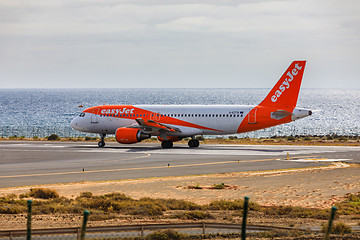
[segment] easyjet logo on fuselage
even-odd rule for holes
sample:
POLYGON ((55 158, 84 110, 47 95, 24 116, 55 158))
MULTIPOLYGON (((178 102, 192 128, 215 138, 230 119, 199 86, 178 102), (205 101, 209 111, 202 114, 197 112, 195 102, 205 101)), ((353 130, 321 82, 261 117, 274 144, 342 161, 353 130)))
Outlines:
POLYGON ((134 110, 134 108, 128 109, 125 107, 124 108, 116 109, 103 109, 101 110, 101 114, 125 114, 123 113, 128 114, 132 114, 134 110))
POLYGON ((290 71, 289 70, 286 74, 286 77, 282 84, 280 85, 278 90, 276 90, 274 94, 271 98, 272 103, 273 102, 276 102, 280 96, 281 96, 283 92, 290 88, 290 84, 293 80, 294 78, 302 68, 303 67, 298 65, 300 64, 296 63, 295 66, 295 68, 290 71))

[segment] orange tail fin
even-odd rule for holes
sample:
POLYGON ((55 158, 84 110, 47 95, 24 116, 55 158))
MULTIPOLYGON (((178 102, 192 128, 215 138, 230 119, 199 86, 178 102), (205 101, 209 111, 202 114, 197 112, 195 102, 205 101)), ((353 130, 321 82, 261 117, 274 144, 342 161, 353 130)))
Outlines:
POLYGON ((305 67, 306 61, 294 61, 288 68, 273 88, 266 97, 258 106, 275 107, 288 107, 292 108, 296 107, 296 105, 300 88, 305 67))

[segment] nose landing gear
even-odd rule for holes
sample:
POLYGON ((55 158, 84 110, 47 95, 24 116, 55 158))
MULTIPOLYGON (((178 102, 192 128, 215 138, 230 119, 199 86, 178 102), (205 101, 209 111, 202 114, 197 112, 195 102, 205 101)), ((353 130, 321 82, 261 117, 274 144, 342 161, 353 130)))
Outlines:
POLYGON ((98 146, 101 148, 105 146, 105 142, 104 139, 106 136, 106 134, 100 134, 101 139, 98 143, 98 146))

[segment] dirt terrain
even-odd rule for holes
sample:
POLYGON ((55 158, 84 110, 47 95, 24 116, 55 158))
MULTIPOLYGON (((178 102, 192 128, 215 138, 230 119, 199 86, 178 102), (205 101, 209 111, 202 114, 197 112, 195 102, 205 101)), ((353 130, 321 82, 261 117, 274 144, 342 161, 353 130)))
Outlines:
MULTIPOLYGON (((159 198, 172 198, 189 200, 198 204, 205 204, 215 200, 226 199, 236 199, 249 196, 250 200, 264 206, 286 205, 308 207, 329 208, 336 202, 341 201, 346 194, 360 192, 360 166, 356 164, 333 163, 328 166, 304 169, 295 169, 258 172, 235 173, 194 176, 141 179, 99 182, 82 182, 66 184, 40 185, 35 187, 51 188, 55 190, 62 196, 73 198, 79 196, 80 192, 90 191, 95 195, 116 192, 120 192, 136 199, 144 197, 159 198), (210 189, 214 185, 223 183, 228 186, 224 189, 210 189), (204 187, 202 189, 193 189, 194 186, 204 187)), ((50 227, 61 227, 78 226, 81 222, 81 216, 68 214, 59 216, 53 215, 39 215, 34 217, 33 225, 37 228, 50 227)), ((300 226, 319 225, 324 221, 320 220, 296 219, 287 220, 279 218, 265 218, 261 216, 250 215, 249 221, 253 223, 300 226)), ((125 217, 101 221, 90 222, 90 225, 117 224, 125 224, 143 222, 175 221, 165 217, 161 219, 143 218, 142 219, 125 217)), ((25 226, 25 215, 0 215, 0 221, 5 229, 19 229, 25 226)), ((0 197, 12 193, 19 194, 28 192, 33 186, 23 186, 25 187, 4 188, 0 190, 0 197)), ((360 220, 344 216, 342 220, 351 225, 358 225, 360 220)), ((227 219, 234 221, 241 220, 236 216, 223 216, 215 211, 214 215, 218 214, 220 220, 227 219)))

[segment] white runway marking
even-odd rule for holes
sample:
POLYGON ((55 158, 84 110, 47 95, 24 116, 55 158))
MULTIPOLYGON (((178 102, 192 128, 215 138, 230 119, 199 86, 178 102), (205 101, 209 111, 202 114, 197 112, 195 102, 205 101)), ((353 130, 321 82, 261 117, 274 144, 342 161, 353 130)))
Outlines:
POLYGON ((302 162, 333 162, 346 161, 350 161, 354 159, 291 159, 289 160, 283 160, 285 161, 302 162))

